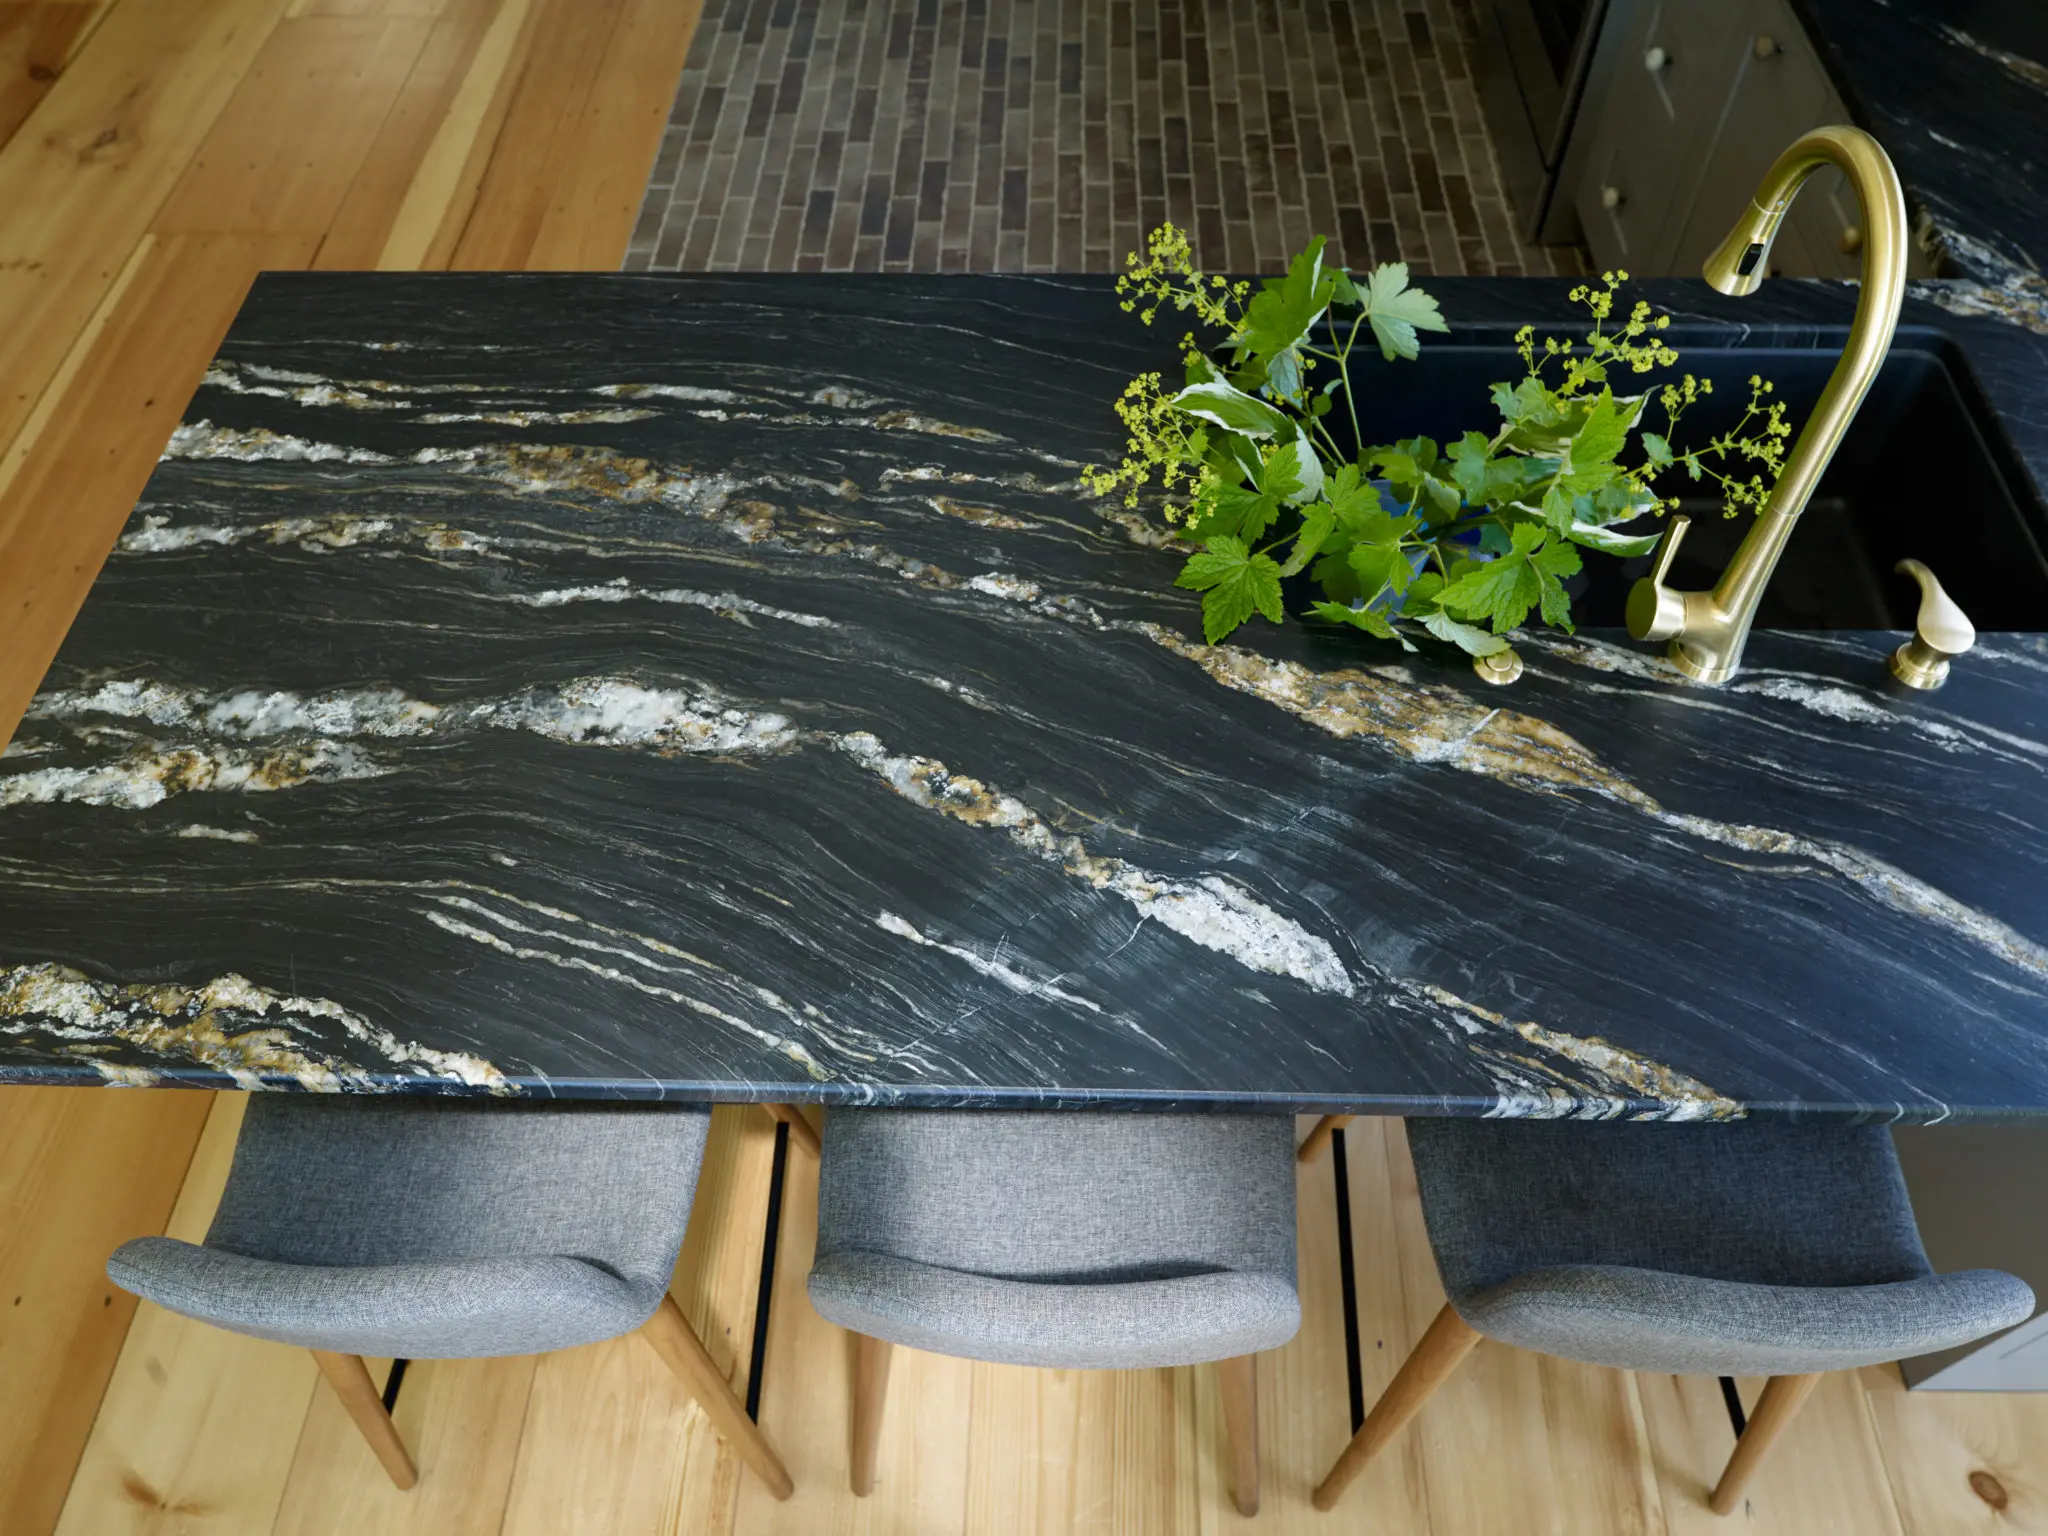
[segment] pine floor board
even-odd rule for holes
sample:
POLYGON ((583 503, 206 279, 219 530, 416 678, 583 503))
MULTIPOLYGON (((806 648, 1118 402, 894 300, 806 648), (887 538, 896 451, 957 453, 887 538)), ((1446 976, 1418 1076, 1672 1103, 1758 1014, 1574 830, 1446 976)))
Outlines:
MULTIPOLYGON (((1885 1371, 1825 1383, 1736 1517, 1716 1522, 1702 1501, 1733 1440, 1716 1383, 1597 1371, 1487 1345, 1331 1516, 1312 1512, 1307 1495, 1350 1433, 1330 1159, 1300 1170, 1303 1332, 1261 1371, 1264 1511, 1250 1527, 1232 1509, 1214 1371, 1034 1372, 898 1351, 874 1496, 855 1501, 845 1485, 849 1346, 803 1299, 816 1209, 816 1166, 790 1154, 761 1418, 798 1484, 787 1505, 768 1498, 638 1339, 535 1359, 414 1364, 397 1415, 423 1469, 418 1491, 395 1492, 299 1351, 231 1337, 119 1296, 101 1277, 105 1251, 138 1231, 204 1232, 242 1106, 233 1096, 0 1088, 0 1529, 83 1533, 660 1531, 682 1533, 1276 1532, 1472 1536, 1487 1532, 2048 1532, 2048 1398, 1909 1394, 1885 1371)), ((0 0, 0 741, 10 732, 251 279, 263 267, 615 267, 622 255, 702 0, 0 0)), ((738 1388, 745 1389, 774 1133, 757 1110, 718 1112, 675 1293, 738 1388)), ((1398 1123, 1361 1119, 1346 1139, 1366 1398, 1376 1397, 1441 1301, 1398 1123)))
MULTIPOLYGON (((519 126, 510 78, 526 80, 528 102, 549 109, 551 59, 527 54, 536 19, 573 31, 584 0, 0 0, 0 745, 7 740, 255 273, 267 267, 444 265, 471 216, 499 135, 519 126)), ((105 1283, 104 1257, 121 1239, 162 1228, 212 1101, 205 1095, 0 1088, 0 1426, 0 1528, 9 1536, 45 1536, 71 1492, 67 1531, 296 1530, 331 1509, 340 1530, 386 1529, 389 1489, 347 1475, 357 1445, 332 1435, 332 1405, 314 1400, 303 1356, 178 1328, 105 1283)), ((636 57, 609 56, 602 111, 590 108, 595 81, 580 77, 576 133, 536 171, 565 183, 518 190, 586 221, 576 259, 604 268, 619 264, 631 216, 598 212, 651 163, 676 78, 659 61, 686 50, 695 4, 641 1, 613 40, 636 57)), ((524 1412, 506 1426, 505 1386, 527 1364, 421 1368, 401 1402, 401 1422, 415 1413, 429 1463, 478 1473, 516 1458, 524 1412)), ((417 1530, 496 1529, 489 1502, 444 1494, 405 1506, 417 1530)), ((738 1474, 695 1428, 696 1489, 738 1474)), ((674 1510, 674 1529, 697 1529, 696 1504, 674 1510)))
POLYGON ((265 267, 304 265, 315 247, 315 236, 179 235, 153 238, 99 333, 91 333, 60 407, 0 496, 0 741, 11 733, 55 652, 254 276, 265 267))
POLYGON ((209 233, 324 236, 436 26, 432 18, 370 15, 285 18, 275 26, 151 225, 160 233, 209 233))
MULTIPOLYGON (((57 1527, 60 1536, 160 1536, 201 1530, 226 1536, 267 1536, 274 1522, 317 1379, 311 1356, 302 1350, 224 1332, 144 1302, 139 1304, 57 1527)), ((167 1232, 188 1242, 202 1238, 223 1187, 246 1100, 236 1093, 211 1094, 211 1110, 167 1232)))
POLYGON ((74 55, 106 13, 110 0, 8 0, 0 5, 0 146, 7 142, 69 64, 74 55))
POLYGON ((11 442, 183 170, 234 92, 283 12, 284 0, 119 0, 0 153, 0 320, 0 442, 11 442))
POLYGON ((179 1194, 192 1147, 206 1118, 211 1096, 198 1093, 130 1094, 113 1090, 0 1088, 0 1513, 0 1530, 47 1531, 61 1506, 137 1303, 105 1280, 104 1261, 110 1249, 137 1232, 161 1230, 179 1194))
MULTIPOLYGON (((477 63, 479 51, 502 11, 496 0, 449 0, 447 7, 429 19, 432 27, 334 214, 312 264, 325 270, 363 270, 376 268, 428 154, 443 131, 477 63)), ((422 202, 434 197, 431 187, 421 194, 422 202)), ((437 212, 446 215, 445 195, 437 212)))
POLYGON ((973 1385, 972 1364, 907 1350, 895 1353, 874 1493, 867 1500, 854 1500, 847 1487, 848 1427, 852 1396, 850 1340, 811 1311, 802 1289, 815 1249, 817 1169, 808 1158, 792 1157, 787 1178, 759 1422, 796 1483, 793 1499, 778 1503, 751 1477, 739 1489, 734 1528, 763 1536, 878 1536, 889 1533, 963 1530, 966 1499, 966 1440, 973 1385))
POLYGON ((1962 1536, 1972 1533, 1997 1533, 2001 1536, 2048 1536, 2048 1394, 1934 1393, 1907 1391, 1895 1371, 1875 1367, 1862 1373, 1864 1394, 1900 1518, 1909 1532, 1962 1536))
POLYGON ((276 1536, 322 1536, 329 1532, 374 1532, 378 1536, 495 1536, 501 1531, 521 1444, 537 1357, 517 1356, 475 1361, 417 1361, 410 1364, 392 1417, 423 1475, 416 1489, 403 1493, 392 1484, 331 1390, 315 1389, 273 1525, 276 1536))
MULTIPOLYGON (((1248 1528, 1231 1504, 1219 1393, 1212 1368, 1084 1373, 994 1366, 897 1351, 873 1496, 855 1500, 846 1482, 851 1347, 803 1296, 816 1221, 816 1165, 790 1154, 760 1421, 795 1477, 797 1496, 778 1504, 724 1448, 648 1349, 634 1338, 533 1359, 414 1364, 399 1398, 398 1420, 423 1469, 419 1490, 398 1495, 296 1352, 235 1339, 142 1307, 66 1511, 62 1532, 493 1533, 617 1530, 684 1536, 827 1536, 1229 1533, 1248 1528)), ((1734 1441, 1717 1382, 1583 1368, 1486 1343, 1331 1515, 1313 1512, 1308 1495, 1350 1433, 1333 1167, 1328 1156, 1298 1171, 1303 1333, 1264 1362, 1261 1385, 1263 1529, 1293 1536, 1363 1530, 1409 1536, 1512 1532, 1921 1536, 1970 1531, 2048 1532, 2047 1405, 2036 1398, 1907 1394, 1891 1371, 1828 1378, 1734 1516, 1714 1518, 1703 1502, 1734 1441)), ((675 1293, 743 1392, 773 1152, 773 1127, 756 1110, 719 1109, 675 1293)), ((1347 1134, 1346 1159, 1368 1400, 1439 1305, 1399 1123, 1361 1120, 1347 1134)), ((239 1101, 223 1094, 171 1222, 173 1232, 197 1234, 217 1190, 239 1101)))

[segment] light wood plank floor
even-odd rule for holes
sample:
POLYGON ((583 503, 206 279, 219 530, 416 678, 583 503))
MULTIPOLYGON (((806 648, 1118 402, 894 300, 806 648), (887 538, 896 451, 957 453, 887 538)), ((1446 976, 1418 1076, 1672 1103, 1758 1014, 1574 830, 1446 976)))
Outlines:
MULTIPOLYGON (((723 1446, 645 1345, 635 1338, 531 1359, 411 1364, 395 1415, 422 1468, 417 1491, 397 1493, 300 1350, 240 1339, 141 1304, 57 1527, 61 1533, 555 1533, 990 1533, 1382 1532, 1397 1536, 1557 1533, 1921 1533, 2048 1531, 2048 1400, 1907 1394, 1890 1369, 1829 1377, 1731 1520, 1712 1517, 1703 1501, 1734 1440, 1715 1380, 1628 1375, 1534 1356, 1487 1342, 1333 1515, 1314 1513, 1307 1496, 1351 1432, 1334 1159, 1299 1170, 1302 1331, 1261 1373, 1265 1509, 1248 1527, 1230 1504, 1218 1384, 1208 1368, 1114 1373, 1023 1370, 898 1351, 873 1496, 856 1501, 846 1487, 850 1343, 810 1310, 803 1292, 816 1216, 816 1164, 791 1152, 783 1196, 759 1418, 798 1483, 794 1499, 777 1504, 723 1446)), ((744 1394, 762 1261, 775 1132, 757 1110, 720 1108, 674 1293, 744 1394)), ((1399 1121, 1356 1121, 1344 1147, 1365 1395, 1375 1396, 1440 1304, 1399 1121)), ((202 1233, 224 1175, 242 1100, 218 1095, 168 1228, 178 1236, 202 1233)))
MULTIPOLYGON (((700 0, 0 0, 0 745, 13 729, 254 274, 264 268, 615 268, 621 260, 695 24, 700 0)), ((135 1308, 102 1274, 106 1252, 125 1237, 165 1227, 208 1116, 209 1095, 0 1088, 0 1534, 41 1536, 55 1525, 135 1308)), ((152 1529, 229 1528, 251 1496, 241 1487, 159 1497, 138 1463, 120 1473, 125 1522, 152 1529)), ((253 1424, 304 1420, 309 1392, 237 1400, 195 1378, 192 1433, 237 1435, 253 1424)), ((104 1425, 128 1424, 143 1406, 117 1394, 104 1425)), ((311 1486, 299 1480, 282 1510, 288 1522, 311 1486)), ((84 1514, 71 1529, 126 1529, 84 1514)), ((145 1316, 135 1347, 162 1335, 145 1316)))
MULTIPOLYGON (((899 1354, 874 1497, 858 1504, 845 1492, 846 1344, 804 1305, 816 1172, 791 1158, 760 1409, 800 1488, 787 1506, 766 1499, 637 1340, 536 1359, 413 1366, 397 1414, 424 1472, 416 1492, 395 1494, 300 1353, 187 1325, 108 1286, 100 1268, 115 1243, 142 1232, 202 1233, 223 1176, 242 1102, 231 1095, 0 1088, 0 1531, 106 1533, 1227 1531, 1237 1527, 1222 1478, 1220 1405, 1212 1372, 1037 1373, 899 1354)), ((264 267, 616 267, 695 23, 699 0, 0 0, 0 742, 13 728, 253 274, 264 267)), ((1333 1165, 1301 1172, 1304 1332, 1263 1380, 1267 1530, 1416 1532, 2048 1532, 2048 1401, 1907 1395, 1886 1371, 1830 1380, 1732 1521, 1714 1522, 1700 1501, 1732 1438, 1716 1384, 1586 1370, 1486 1346, 1334 1516, 1313 1515, 1306 1496, 1349 1430, 1333 1165)), ((744 1386, 762 1261, 773 1132, 759 1113, 722 1109, 675 1292, 721 1363, 744 1386)), ((1361 1121, 1346 1146, 1366 1395, 1376 1394, 1439 1301, 1397 1124, 1361 1121)))

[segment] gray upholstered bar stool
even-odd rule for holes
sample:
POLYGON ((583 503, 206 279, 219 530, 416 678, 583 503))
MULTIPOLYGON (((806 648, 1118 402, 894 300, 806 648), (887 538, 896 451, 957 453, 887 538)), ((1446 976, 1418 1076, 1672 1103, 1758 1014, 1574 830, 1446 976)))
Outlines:
POLYGON ((857 1334, 851 1462, 853 1492, 871 1491, 892 1345, 995 1362, 1073 1369, 1156 1367, 1219 1362, 1236 1506, 1249 1515, 1259 1504, 1255 1356, 1290 1339, 1298 1329, 1292 1120, 1284 1116, 835 1110, 826 1117, 820 1178, 818 1247, 807 1290, 818 1313, 857 1334))
POLYGON ((1998 1271, 1931 1272, 1887 1130, 1771 1120, 1697 1125, 1425 1119, 1407 1126, 1429 1238, 1449 1300, 1316 1492, 1314 1503, 1327 1511, 1484 1335, 1518 1346, 1591 1363, 1660 1373, 1769 1376, 1769 1381, 1709 1502, 1716 1513, 1731 1513, 1760 1463, 1822 1374, 1946 1348, 1990 1334, 2031 1316, 2034 1298, 2022 1280, 1998 1271))
POLYGON ((639 1330, 726 1439, 779 1499, 790 1496, 790 1478, 667 1290, 689 1219, 710 1121, 708 1105, 558 1103, 258 1094, 249 1103, 221 1203, 203 1245, 149 1236, 121 1245, 107 1266, 115 1283, 169 1309, 231 1331, 306 1347, 396 1484, 410 1489, 418 1475, 363 1362, 364 1355, 427 1359, 539 1353, 591 1343, 639 1330))

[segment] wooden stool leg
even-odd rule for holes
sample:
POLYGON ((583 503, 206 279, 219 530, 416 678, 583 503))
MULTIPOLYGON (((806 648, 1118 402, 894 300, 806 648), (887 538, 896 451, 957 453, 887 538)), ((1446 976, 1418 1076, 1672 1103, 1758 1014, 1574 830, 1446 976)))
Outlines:
POLYGON ((1730 1514, 1741 1501, 1743 1493, 1770 1450, 1820 1380, 1820 1373, 1776 1376, 1770 1377, 1709 1501, 1714 1514, 1730 1514))
POLYGON ((730 1386, 672 1296, 664 1295, 662 1304, 640 1332, 671 1369, 706 1414, 721 1437, 734 1448, 779 1501, 788 1499, 793 1491, 792 1481, 775 1453, 730 1386))
POLYGON ((1304 1163, 1315 1160, 1329 1143, 1333 1132, 1348 1125, 1354 1116, 1346 1114, 1324 1115, 1312 1129, 1299 1148, 1297 1154, 1298 1161, 1304 1163))
POLYGON ((417 1483, 417 1470, 396 1429, 362 1358, 358 1355, 311 1350, 316 1365, 399 1490, 411 1490, 417 1483))
POLYGON ((1347 1487, 1414 1417, 1437 1388, 1454 1372, 1481 1337, 1446 1303, 1313 1495, 1314 1507, 1325 1512, 1333 1508, 1347 1487))
POLYGON ((849 1483, 855 1496, 865 1497, 872 1491, 893 1346, 889 1341, 855 1333, 854 1393, 849 1483))
POLYGON ((814 1159, 821 1155, 821 1142, 817 1132, 797 1106, 786 1104, 764 1104, 760 1107, 773 1118, 789 1126, 791 1143, 803 1147, 814 1159))
POLYGON ((1239 1514, 1248 1517, 1258 1514, 1260 1501, 1259 1439, 1257 1405, 1257 1355, 1246 1355, 1217 1362, 1222 1386, 1222 1406, 1230 1452, 1234 1501, 1239 1514))

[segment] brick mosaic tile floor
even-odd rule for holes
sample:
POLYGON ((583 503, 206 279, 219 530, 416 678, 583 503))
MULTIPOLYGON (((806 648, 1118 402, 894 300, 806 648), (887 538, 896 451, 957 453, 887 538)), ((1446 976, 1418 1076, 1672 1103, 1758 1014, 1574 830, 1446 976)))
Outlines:
POLYGON ((1315 231, 1331 237, 1334 258, 1354 268, 1400 258, 1420 272, 1514 275, 1580 270, 1577 250, 1523 245, 1511 221, 1470 75, 1466 0, 707 0, 625 266, 640 270, 1112 271, 1147 229, 1168 218, 1192 232, 1198 261, 1213 270, 1274 271, 1315 231))

